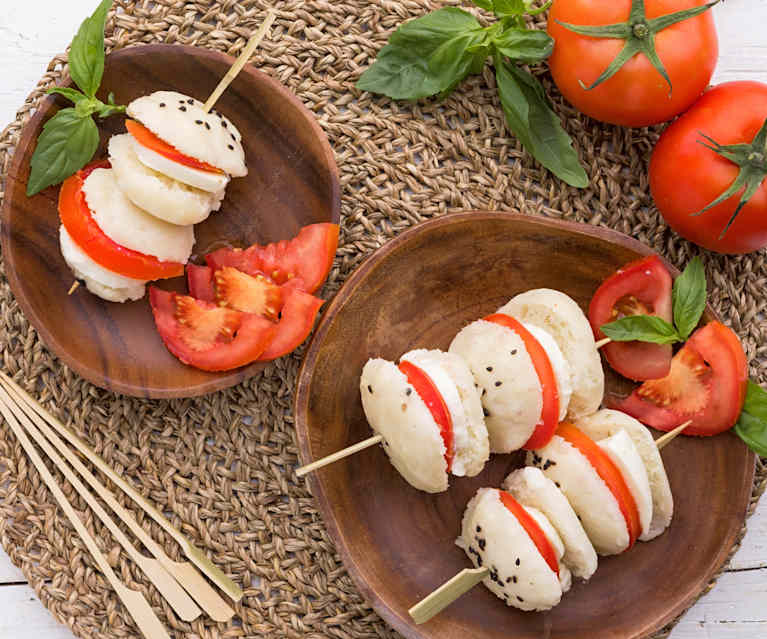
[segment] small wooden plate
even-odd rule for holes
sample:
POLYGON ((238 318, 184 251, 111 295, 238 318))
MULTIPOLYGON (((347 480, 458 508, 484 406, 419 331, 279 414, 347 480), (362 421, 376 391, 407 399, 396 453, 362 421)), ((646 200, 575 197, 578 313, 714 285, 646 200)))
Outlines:
MULTIPOLYGON (((480 486, 498 487, 507 474, 524 463, 522 454, 494 455, 477 478, 452 478, 449 490, 435 496, 413 489, 399 476, 380 447, 369 449, 310 475, 310 486, 345 565, 366 599, 392 627, 409 639, 497 639, 502 638, 633 639, 653 634, 689 606, 724 562, 741 529, 751 492, 756 457, 730 433, 707 439, 680 437, 662 451, 676 503, 672 526, 656 540, 636 546, 620 556, 600 559, 598 570, 588 583, 577 582, 557 607, 547 613, 525 613, 509 607, 482 586, 476 587, 426 624, 415 626, 406 610, 439 585, 471 563, 455 544, 466 503, 480 486)), ((446 348, 457 331, 469 322, 494 311, 514 295, 531 288, 548 287, 565 291, 585 309, 600 282, 623 263, 652 252, 647 247, 620 233, 591 226, 497 212, 472 212, 444 216, 408 230, 379 250, 352 275, 330 305, 307 352, 298 382, 295 409, 301 463, 309 462, 370 436, 359 397, 358 380, 365 361, 374 355, 393 360, 414 347, 446 348)), ((606 368, 608 389, 615 390, 623 384, 606 368)))
MULTIPOLYGON (((20 307, 51 350, 79 374, 98 386, 130 395, 157 398, 190 397, 229 387, 255 374, 266 365, 259 363, 227 373, 208 373, 184 365, 166 350, 156 330, 147 298, 127 304, 107 303, 81 288, 69 297, 67 292, 74 278, 60 255, 58 240, 59 220, 57 210, 58 187, 51 187, 29 199, 25 194, 31 156, 43 124, 68 102, 59 97, 48 97, 26 125, 6 177, 5 202, 2 211, 2 247, 6 274, 20 307)), ((336 163, 327 139, 312 115, 290 91, 266 75, 246 65, 215 106, 232 120, 241 132, 249 175, 231 180, 222 208, 196 227, 195 255, 200 256, 222 245, 243 246, 292 238, 304 224, 340 220, 340 190, 336 163)), ((99 97, 104 101, 111 90, 118 104, 127 104, 137 97, 159 90, 174 90, 205 100, 234 61, 230 56, 208 50, 178 45, 147 45, 122 49, 108 55, 99 97)), ((125 132, 124 117, 114 116, 98 122, 102 140, 95 158, 107 157, 106 145, 111 135, 125 132)), ((182 277, 162 283, 163 288, 186 291, 182 277)))

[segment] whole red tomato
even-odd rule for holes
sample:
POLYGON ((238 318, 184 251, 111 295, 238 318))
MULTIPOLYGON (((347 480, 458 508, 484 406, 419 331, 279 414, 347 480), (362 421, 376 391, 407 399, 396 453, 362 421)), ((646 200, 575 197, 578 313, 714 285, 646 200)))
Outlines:
POLYGON ((767 245, 767 164, 764 141, 757 140, 755 149, 741 147, 734 150, 723 150, 730 159, 709 148, 717 145, 751 144, 767 121, 767 85, 755 82, 740 81, 721 84, 708 91, 683 115, 663 132, 653 152, 649 168, 650 188, 657 207, 669 225, 682 236, 710 250, 726 253, 744 253, 757 250, 767 245), (743 170, 735 160, 738 153, 755 191, 741 209, 728 229, 727 225, 736 210, 744 190, 742 185, 735 194, 700 214, 694 216, 728 190, 743 170))
POLYGON ((549 63, 554 81, 566 99, 582 112, 600 121, 632 127, 644 126, 665 121, 686 110, 707 87, 714 69, 718 54, 718 45, 715 27, 710 11, 680 21, 658 31, 654 38, 655 50, 668 75, 672 87, 644 53, 636 53, 613 75, 594 88, 585 89, 594 83, 632 39, 595 37, 576 33, 559 23, 590 26, 626 23, 632 34, 645 34, 637 46, 651 46, 652 38, 645 28, 657 17, 703 6, 706 0, 645 0, 645 16, 636 20, 636 0, 554 0, 548 19, 548 32, 556 42, 549 63))

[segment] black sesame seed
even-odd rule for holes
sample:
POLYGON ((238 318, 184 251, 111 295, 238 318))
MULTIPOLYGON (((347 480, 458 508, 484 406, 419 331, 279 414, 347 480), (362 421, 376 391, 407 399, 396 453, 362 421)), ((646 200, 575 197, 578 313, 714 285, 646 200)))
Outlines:
POLYGON ((210 130, 211 128, 208 122, 206 122, 204 123, 207 130, 210 130))
POLYGON ((228 144, 228 148, 231 150, 234 150, 234 146, 230 144, 228 144))
POLYGON ((489 372, 492 372, 493 368, 492 366, 488 366, 487 368, 486 366, 486 370, 489 372))
POLYGON ((518 598, 519 602, 524 602, 524 599, 518 595, 517 596, 517 600, 518 598))
POLYGON ((517 565, 515 566, 520 566, 520 562, 521 563, 519 558, 516 558, 515 564, 517 565))
POLYGON ((191 105, 195 104, 194 103, 194 100, 190 98, 190 99, 187 100, 187 103, 191 105))
POLYGON ((477 556, 477 563, 480 568, 483 564, 483 562, 481 557, 478 553, 477 556))
POLYGON ((180 111, 185 112, 187 110, 185 106, 180 106, 179 109, 180 111))
POLYGON ((406 390, 406 395, 409 396, 412 394, 412 388, 408 387, 406 390))
POLYGON ((550 467, 551 466, 555 466, 557 462, 553 460, 549 460, 550 467))
POLYGON ((194 122, 198 125, 202 125, 203 123, 203 121, 199 119, 194 122))
POLYGON ((481 532, 481 526, 477 525, 476 528, 476 532, 481 532))
POLYGON ((484 539, 480 539, 479 538, 478 543, 480 550, 484 550, 486 546, 486 540, 484 539))
POLYGON ((235 135, 233 134, 235 133, 231 133, 230 136, 232 140, 237 141, 237 139, 235 135))
POLYGON ((555 484, 557 488, 561 488, 561 484, 560 486, 559 482, 555 482, 555 484))
POLYGON ((490 415, 489 411, 487 409, 483 407, 483 413, 485 417, 489 417, 490 415))
POLYGON ((512 579, 513 583, 517 583, 518 579, 517 580, 517 576, 513 576, 512 579))
POLYGON ((512 356, 517 354, 518 350, 516 348, 512 350, 511 349, 511 354, 512 356))
POLYGON ((502 384, 502 382, 500 381, 496 381, 495 384, 496 387, 500 387, 502 384))
POLYGON ((507 577, 506 582, 507 583, 511 582, 512 581, 512 577, 507 577))
MULTIPOLYGON (((227 128, 227 126, 228 126, 226 121, 222 119, 221 122, 222 127, 227 128)), ((219 117, 221 117, 220 114, 219 117)))
POLYGON ((368 385, 367 388, 370 394, 371 393, 372 395, 373 391, 372 386, 370 385, 368 385))
POLYGON ((486 393, 486 389, 483 388, 482 392, 482 396, 484 396, 486 393))
POLYGON ((166 105, 167 104, 163 102, 162 101, 159 105, 160 108, 164 108, 166 105))

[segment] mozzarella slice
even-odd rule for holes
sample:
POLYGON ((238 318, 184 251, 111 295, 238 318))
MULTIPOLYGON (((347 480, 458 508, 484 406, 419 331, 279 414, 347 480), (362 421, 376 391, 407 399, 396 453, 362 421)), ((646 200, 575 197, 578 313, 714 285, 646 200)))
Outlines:
POLYGON ((90 174, 83 183, 83 192, 94 219, 103 233, 116 243, 126 248, 155 257, 162 261, 187 263, 195 242, 193 226, 180 226, 160 220, 134 205, 118 187, 113 169, 97 169, 90 174))
POLYGON ((131 136, 134 151, 140 162, 149 168, 178 181, 183 183, 211 193, 217 193, 226 188, 230 178, 227 174, 205 171, 184 165, 169 159, 154 151, 143 146, 131 136))
POLYGON ((535 508, 521 504, 522 508, 534 519, 555 551, 555 555, 558 561, 563 557, 565 550, 564 545, 559 535, 549 520, 542 512, 535 508))
POLYGON ((564 420, 566 415, 573 388, 572 387, 572 379, 571 368, 553 337, 545 330, 532 324, 522 322, 522 324, 533 336, 540 344, 546 353, 551 364, 555 376, 559 400, 559 421, 564 420))
POLYGON ((68 233, 63 225, 60 225, 60 245, 63 258, 77 279, 82 280, 89 291, 105 300, 115 302, 122 302, 143 298, 145 291, 145 281, 133 279, 116 273, 101 266, 81 250, 68 233))
POLYGON ((619 469, 636 504, 639 514, 641 534, 645 534, 649 529, 652 519, 653 509, 651 488, 645 467, 635 445, 626 431, 622 430, 609 437, 601 440, 596 443, 610 458, 619 469))

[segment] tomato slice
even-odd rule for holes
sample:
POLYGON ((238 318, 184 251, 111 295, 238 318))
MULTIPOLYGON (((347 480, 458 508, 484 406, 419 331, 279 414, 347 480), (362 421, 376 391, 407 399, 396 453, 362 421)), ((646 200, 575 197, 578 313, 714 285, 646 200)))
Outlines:
POLYGON ((187 283, 190 295, 197 299, 209 302, 215 302, 215 288, 213 276, 214 272, 211 267, 192 264, 186 265, 187 283))
POLYGON ((323 284, 332 266, 338 243, 339 225, 329 223, 318 223, 303 227, 295 238, 265 245, 254 245, 246 249, 232 248, 221 248, 206 256, 206 263, 216 271, 225 266, 231 266, 248 274, 263 273, 270 277, 276 284, 292 286, 312 294, 323 284))
POLYGON ((169 351, 186 364, 208 371, 220 371, 229 370, 252 363, 263 353, 277 332, 276 324, 260 316, 220 307, 212 303, 150 287, 149 298, 158 332, 169 351))
POLYGON ((645 382, 624 400, 608 397, 606 402, 609 406, 627 413, 647 425, 659 430, 668 431, 689 420, 693 423, 682 432, 687 435, 708 436, 717 434, 732 427, 738 419, 744 403, 748 377, 747 360, 737 335, 730 329, 719 322, 711 322, 694 332, 679 352, 674 356, 669 375, 661 379, 645 382))
POLYGON ((501 501, 504 505, 516 518, 522 526, 550 568, 554 572, 559 576, 559 566, 555 551, 551 543, 533 517, 506 491, 499 491, 501 501))
POLYGON ((400 361, 399 370, 404 374, 419 396, 424 402, 430 411, 432 416, 439 427, 442 438, 446 448, 445 458, 448 472, 450 472, 454 455, 454 440, 451 416, 443 398, 429 376, 420 368, 408 361, 400 361))
POLYGON ((153 151, 173 161, 196 169, 216 173, 223 174, 225 172, 207 163, 186 155, 182 153, 174 147, 164 141, 149 129, 138 122, 134 120, 128 119, 125 123, 127 130, 136 141, 144 147, 153 151))
POLYGON ((90 165, 65 180, 60 189, 58 207, 61 221, 74 242, 92 259, 100 265, 109 270, 122 275, 140 280, 154 280, 174 277, 184 274, 184 265, 180 263, 161 261, 156 257, 123 247, 108 237, 97 224, 87 204, 82 188, 84 181, 94 169, 110 167, 108 162, 101 161, 90 165))
POLYGON ((276 334, 273 340, 262 354, 259 359, 263 361, 272 360, 292 352, 296 348, 307 338, 313 327, 318 312, 324 301, 300 290, 282 287, 283 303, 276 334))
POLYGON ((550 441, 556 430, 559 417, 559 400, 557 383, 553 367, 545 350, 538 341, 519 321, 508 315, 499 313, 484 317, 484 321, 496 323, 513 331, 523 340, 525 348, 530 356, 542 390, 542 408, 540 420, 531 436, 522 448, 531 450, 543 447, 550 441))
POLYGON ((618 503, 620 509, 626 522, 629 535, 629 549, 633 546, 641 531, 641 527, 638 509, 634 498, 620 470, 603 450, 590 438, 570 423, 563 422, 558 425, 556 433, 581 452, 606 484, 618 503))
MULTIPOLYGON (((588 317, 597 340, 606 337, 599 328, 605 324, 624 316, 640 314, 657 316, 669 322, 673 322, 672 305, 672 280, 670 274, 657 255, 651 255, 623 266, 600 285, 590 303, 588 317)), ((670 344, 664 345, 635 341, 631 342, 611 342, 601 349, 611 367, 625 377, 635 380, 657 379, 667 375, 671 364, 672 348, 670 344)))

